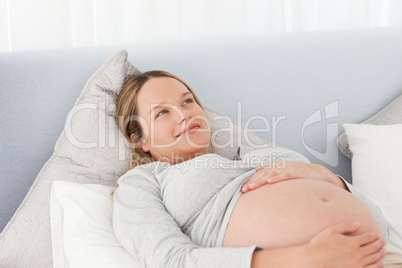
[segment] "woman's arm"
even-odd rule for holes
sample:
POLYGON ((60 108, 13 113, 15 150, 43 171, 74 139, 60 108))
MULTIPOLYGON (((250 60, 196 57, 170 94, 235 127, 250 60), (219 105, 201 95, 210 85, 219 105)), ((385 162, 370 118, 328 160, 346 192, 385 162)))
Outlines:
POLYGON ((113 222, 114 230, 117 238, 125 249, 136 258, 143 267, 219 267, 250 267, 253 253, 258 246, 253 246, 241 248, 203 248, 196 245, 191 241, 189 237, 182 232, 178 225, 172 217, 166 210, 162 200, 159 185, 153 176, 151 172, 146 172, 141 169, 137 169, 128 172, 119 179, 119 185, 114 195, 113 222))
MULTIPOLYGON (((143 267, 293 267, 323 267, 319 265, 309 265, 322 262, 338 263, 335 257, 344 251, 329 250, 322 252, 326 245, 332 245, 336 234, 332 232, 325 236, 315 238, 315 243, 297 247, 268 250, 261 250, 256 246, 241 248, 202 248, 194 244, 180 229, 175 221, 166 211, 160 196, 160 189, 158 183, 145 172, 127 172, 119 181, 120 187, 116 189, 114 197, 113 223, 116 236, 125 249, 135 257, 143 267)), ((341 244, 343 249, 351 250, 348 245, 359 245, 351 238, 343 235, 336 245, 341 244)), ((373 245, 379 241, 370 243, 367 240, 366 244, 373 245)))

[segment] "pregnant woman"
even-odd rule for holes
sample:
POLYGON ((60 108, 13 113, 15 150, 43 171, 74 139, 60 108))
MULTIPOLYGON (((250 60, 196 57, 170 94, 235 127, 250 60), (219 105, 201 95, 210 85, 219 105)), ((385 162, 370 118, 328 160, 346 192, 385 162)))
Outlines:
POLYGON ((387 238, 387 227, 380 211, 347 183, 324 167, 309 163, 305 157, 293 151, 278 146, 255 150, 247 146, 241 146, 235 159, 228 159, 214 153, 210 126, 200 102, 194 92, 178 77, 163 71, 153 71, 128 77, 117 100, 116 124, 133 145, 131 169, 118 180, 119 186, 115 191, 114 198, 113 224, 116 236, 126 250, 132 254, 145 267, 382 267, 381 259, 385 254, 383 247, 387 238))

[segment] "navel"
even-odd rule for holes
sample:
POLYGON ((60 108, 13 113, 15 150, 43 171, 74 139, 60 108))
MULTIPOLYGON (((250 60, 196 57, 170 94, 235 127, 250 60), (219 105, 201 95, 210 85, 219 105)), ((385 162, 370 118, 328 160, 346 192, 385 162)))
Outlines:
POLYGON ((321 201, 325 203, 329 201, 329 199, 324 197, 320 199, 322 200, 321 201))

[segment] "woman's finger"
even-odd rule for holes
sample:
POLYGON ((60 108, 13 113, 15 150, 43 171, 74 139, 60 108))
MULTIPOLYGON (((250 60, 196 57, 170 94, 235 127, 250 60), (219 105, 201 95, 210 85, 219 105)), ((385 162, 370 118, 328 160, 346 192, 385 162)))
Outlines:
POLYGON ((368 256, 374 253, 379 251, 380 250, 385 246, 385 241, 382 239, 380 238, 376 240, 371 242, 372 243, 366 244, 366 245, 362 247, 363 253, 364 251, 364 256, 368 256))
POLYGON ((249 185, 257 181, 262 179, 265 176, 266 172, 264 171, 262 172, 258 172, 258 173, 256 172, 248 181, 247 180, 245 184, 249 185))
POLYGON ((375 252, 375 253, 365 257, 363 260, 364 266, 367 267, 382 267, 382 258, 386 255, 386 251, 383 249, 378 250, 380 251, 375 252), (372 266, 373 265, 375 266, 372 266))
POLYGON ((270 171, 268 170, 263 170, 265 171, 257 172, 252 176, 249 180, 245 182, 242 188, 242 191, 243 193, 248 191, 259 187, 263 185, 267 184, 266 176, 270 177, 270 171))
POLYGON ((264 167, 264 166, 257 168, 256 171, 257 172, 265 168, 264 167))
POLYGON ((268 168, 272 168, 272 165, 268 164, 267 164, 265 165, 264 165, 256 169, 258 170, 255 171, 259 172, 258 171, 268 168))
POLYGON ((267 180, 264 177, 267 175, 260 175, 262 176, 258 176, 258 178, 257 178, 252 181, 248 183, 247 184, 249 189, 254 189, 266 184, 267 184, 267 180))
POLYGON ((360 223, 358 222, 345 222, 328 228, 332 233, 339 234, 351 234, 355 232, 359 229, 360 225, 360 223))
POLYGON ((283 172, 275 176, 266 179, 269 184, 277 183, 278 182, 287 180, 292 179, 296 179, 295 177, 291 177, 290 173, 286 171, 283 172))
POLYGON ((364 233, 354 237, 357 239, 358 243, 360 246, 364 246, 369 244, 380 239, 379 234, 374 232, 370 232, 368 233, 364 233))
POLYGON ((381 261, 378 261, 377 263, 366 266, 364 267, 367 268, 380 268, 384 267, 384 265, 383 261, 379 260, 381 261))
POLYGON ((263 170, 264 171, 257 172, 248 180, 247 180, 245 184, 249 184, 256 181, 256 180, 260 180, 261 178, 267 174, 267 171, 263 170))
POLYGON ((247 181, 243 184, 242 188, 242 192, 246 192, 251 189, 250 185, 254 185, 254 183, 260 179, 261 179, 262 175, 262 174, 257 173, 255 174, 247 181))

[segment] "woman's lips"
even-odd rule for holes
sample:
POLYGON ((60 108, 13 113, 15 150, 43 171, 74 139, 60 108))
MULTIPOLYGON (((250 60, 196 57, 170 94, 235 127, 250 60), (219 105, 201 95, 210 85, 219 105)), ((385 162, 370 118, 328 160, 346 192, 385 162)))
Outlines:
POLYGON ((195 123, 193 124, 192 124, 177 136, 178 137, 192 133, 196 132, 200 127, 200 125, 196 123, 195 123), (189 130, 186 130, 187 129, 189 130))

